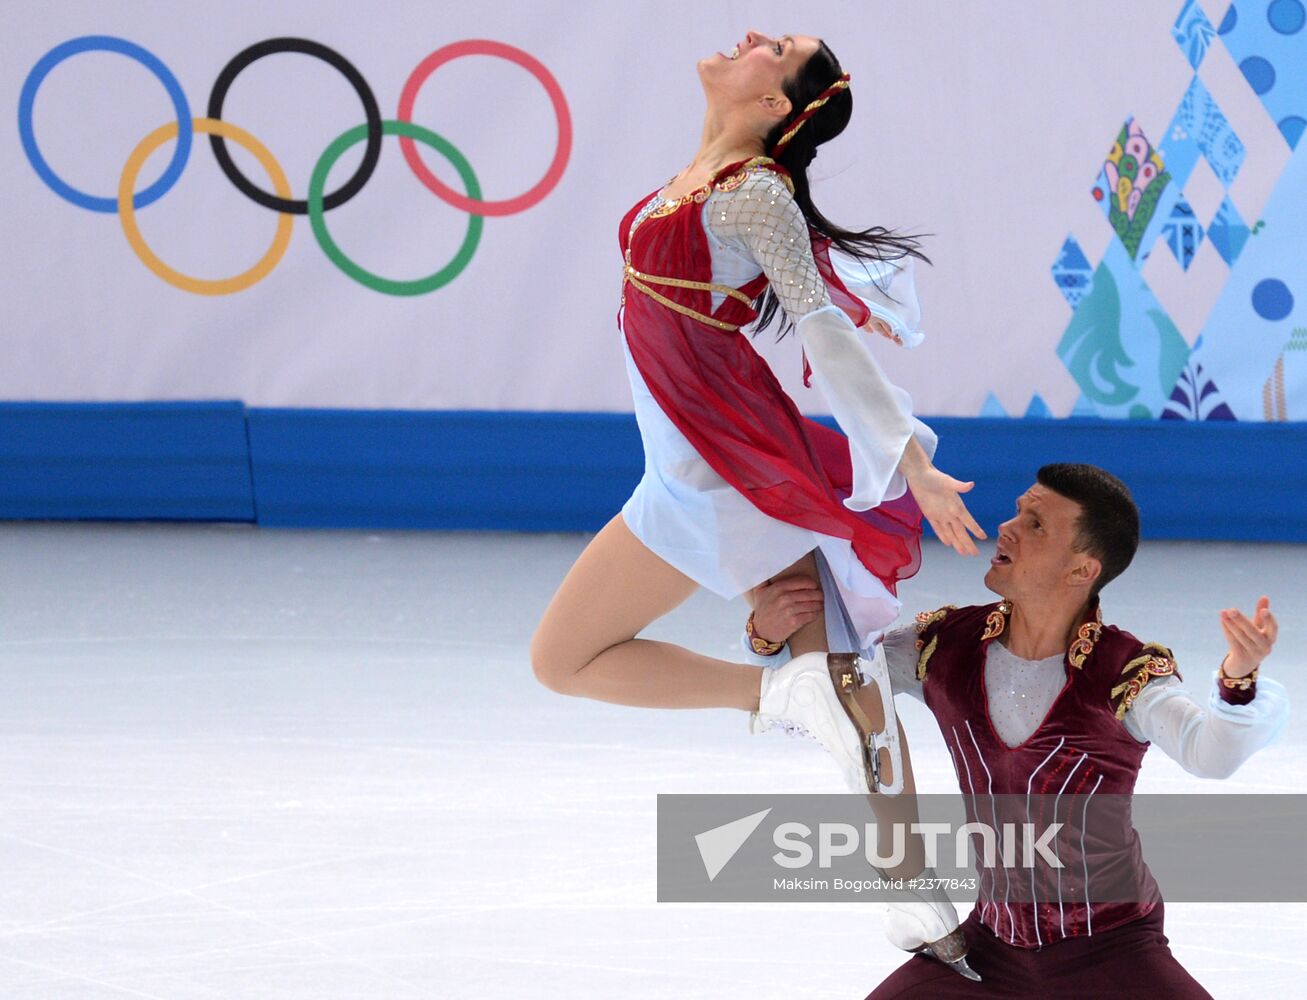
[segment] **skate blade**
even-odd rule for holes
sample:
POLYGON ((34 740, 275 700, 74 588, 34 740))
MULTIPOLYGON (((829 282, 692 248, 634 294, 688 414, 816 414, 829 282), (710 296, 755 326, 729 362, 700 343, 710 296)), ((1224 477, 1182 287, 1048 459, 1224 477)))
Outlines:
POLYGON ((971 968, 964 958, 959 958, 952 961, 946 961, 939 957, 929 945, 925 945, 913 951, 939 961, 963 977, 976 982, 982 982, 982 977, 971 968))
POLYGON ((921 946, 914 951, 935 959, 965 978, 978 982, 982 981, 981 976, 972 969, 966 961, 965 950, 958 954, 958 943, 965 949, 965 941, 959 929, 939 941, 921 946), (945 955, 955 955, 956 957, 946 959, 945 955))
POLYGON ((869 793, 877 793, 882 785, 879 753, 874 742, 874 731, 869 720, 852 696, 864 685, 857 667, 858 655, 850 653, 831 653, 827 657, 828 669, 841 706, 858 734, 869 793))

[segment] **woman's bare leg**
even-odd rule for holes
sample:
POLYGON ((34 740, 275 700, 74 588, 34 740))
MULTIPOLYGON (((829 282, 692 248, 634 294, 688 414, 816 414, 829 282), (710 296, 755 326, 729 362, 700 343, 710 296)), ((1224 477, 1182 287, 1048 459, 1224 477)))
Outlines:
POLYGON ((672 644, 634 638, 643 629, 678 606, 698 588, 696 583, 661 559, 636 538, 618 514, 595 536, 571 568, 546 610, 530 646, 533 668, 539 680, 556 692, 632 706, 670 708, 705 708, 726 707, 757 711, 761 675, 758 668, 708 657, 672 644))
MULTIPOLYGON (((544 614, 531 645, 533 669, 543 684, 561 693, 641 707, 686 708, 733 707, 748 711, 757 711, 760 680, 758 668, 704 656, 675 645, 634 638, 646 626, 674 609, 692 594, 698 585, 642 545, 618 514, 596 535, 569 571, 544 614)), ((899 728, 904 764, 904 793, 900 796, 868 795, 868 799, 880 824, 916 821, 915 789, 905 733, 899 728)), ((824 615, 799 629, 788 641, 792 655, 829 650, 824 615)), ((920 838, 909 837, 906 861, 890 874, 916 876, 924 867, 920 838)), ((861 704, 874 726, 883 726, 883 712, 874 683, 858 693, 861 704)), ((818 580, 815 557, 809 553, 779 576, 801 573, 818 580)), ((887 838, 880 846, 883 855, 892 846, 887 838)), ((888 756, 882 755, 882 767, 890 774, 888 756)))

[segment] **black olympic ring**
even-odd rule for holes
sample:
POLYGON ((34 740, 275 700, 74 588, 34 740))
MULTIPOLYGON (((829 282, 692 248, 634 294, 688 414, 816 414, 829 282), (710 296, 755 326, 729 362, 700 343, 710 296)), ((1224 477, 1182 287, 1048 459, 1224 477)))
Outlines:
MULTIPOLYGON (((231 59, 216 79, 209 98, 207 116, 221 121, 222 106, 231 84, 243 69, 262 57, 285 52, 297 52, 321 59, 340 71, 354 88, 364 107, 366 122, 366 144, 362 161, 352 177, 337 190, 324 196, 323 210, 333 209, 347 202, 363 188, 374 171, 380 156, 383 132, 379 107, 369 86, 358 70, 338 52, 317 42, 302 38, 285 37, 265 40, 250 46, 231 59)), ((213 153, 225 175, 240 191, 260 205, 279 212, 300 215, 308 215, 308 200, 285 199, 268 193, 250 182, 240 171, 227 151, 225 138, 213 133, 210 138, 213 153)))

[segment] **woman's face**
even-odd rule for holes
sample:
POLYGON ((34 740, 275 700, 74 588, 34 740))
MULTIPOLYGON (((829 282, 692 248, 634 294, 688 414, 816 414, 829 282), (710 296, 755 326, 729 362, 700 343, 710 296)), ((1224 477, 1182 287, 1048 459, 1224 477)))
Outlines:
POLYGON ((706 93, 711 97, 734 103, 752 104, 768 97, 785 102, 785 107, 778 109, 782 116, 790 111, 783 92, 784 81, 794 77, 819 47, 820 41, 812 36, 786 35, 774 38, 752 30, 732 49, 725 53, 717 53, 697 64, 706 93))

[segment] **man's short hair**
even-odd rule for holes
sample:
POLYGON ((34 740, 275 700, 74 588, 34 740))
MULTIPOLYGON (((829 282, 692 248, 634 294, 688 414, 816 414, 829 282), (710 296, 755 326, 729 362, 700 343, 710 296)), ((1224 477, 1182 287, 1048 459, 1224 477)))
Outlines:
POLYGON ((1129 566, 1138 548, 1139 536, 1139 511, 1128 488, 1120 479, 1096 466, 1074 463, 1057 463, 1043 466, 1037 473, 1037 483, 1076 503, 1081 507, 1077 522, 1077 534, 1073 546, 1076 552, 1086 552, 1100 561, 1103 569, 1091 592, 1095 595, 1129 566))

